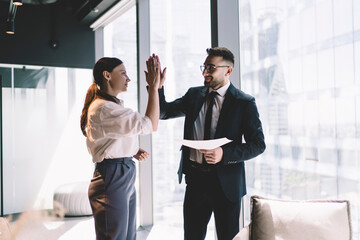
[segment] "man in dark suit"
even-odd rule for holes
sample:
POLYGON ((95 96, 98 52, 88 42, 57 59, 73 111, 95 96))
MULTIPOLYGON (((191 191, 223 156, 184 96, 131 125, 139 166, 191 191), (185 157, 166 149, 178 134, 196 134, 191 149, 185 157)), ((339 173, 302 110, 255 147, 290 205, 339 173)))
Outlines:
MULTIPOLYGON (((184 139, 195 140, 215 139, 225 137, 233 141, 213 150, 198 150, 182 146, 182 156, 178 173, 180 182, 185 173, 186 189, 183 212, 184 216, 184 236, 185 240, 194 239, 205 239, 207 226, 213 211, 215 219, 217 235, 219 240, 230 240, 238 233, 241 198, 246 194, 245 173, 244 162, 257 156, 265 150, 264 134, 254 98, 235 88, 230 82, 230 78, 234 65, 234 57, 230 50, 220 47, 207 49, 208 55, 201 69, 204 77, 204 86, 190 88, 184 96, 171 102, 166 102, 162 85, 159 90, 160 104, 160 119, 166 119, 185 116, 184 139)), ((165 79, 165 69, 161 74, 162 84, 165 79)))

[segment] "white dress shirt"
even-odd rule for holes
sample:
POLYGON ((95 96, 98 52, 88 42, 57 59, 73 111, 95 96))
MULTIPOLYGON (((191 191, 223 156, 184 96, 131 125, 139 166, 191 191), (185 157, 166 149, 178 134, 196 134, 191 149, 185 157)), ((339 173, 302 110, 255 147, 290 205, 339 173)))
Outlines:
POLYGON ((87 134, 87 147, 89 152, 93 157, 92 162, 100 162, 105 158, 114 158, 131 157, 136 154, 139 148, 138 143, 138 135, 150 134, 153 130, 150 118, 123 106, 123 102, 121 99, 119 104, 98 98, 91 104, 88 111, 87 134))
MULTIPOLYGON (((215 91, 218 93, 219 94, 215 95, 215 100, 213 108, 212 115, 210 131, 210 139, 213 139, 215 134, 218 121, 220 113, 225 97, 225 95, 230 85, 230 80, 227 84, 220 88, 215 91)), ((203 140, 204 138, 204 131, 205 117, 209 103, 210 102, 206 100, 203 105, 196 120, 195 119, 194 126, 193 139, 196 140, 203 140)), ((198 163, 202 163, 202 153, 199 151, 195 149, 190 148, 190 160, 194 161, 198 163)), ((212 89, 212 88, 209 88, 209 93, 215 90, 212 89)))

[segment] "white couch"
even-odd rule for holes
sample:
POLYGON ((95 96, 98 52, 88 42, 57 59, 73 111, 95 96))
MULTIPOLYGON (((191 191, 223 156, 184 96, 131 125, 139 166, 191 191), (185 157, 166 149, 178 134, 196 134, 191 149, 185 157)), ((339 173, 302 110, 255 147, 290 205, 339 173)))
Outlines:
POLYGON ((249 225, 244 228, 237 234, 233 240, 352 240, 350 208, 349 200, 319 200, 297 201, 291 201, 275 199, 271 199, 258 196, 252 196, 250 200, 251 208, 251 221, 249 225))
POLYGON ((88 192, 89 182, 73 182, 75 183, 70 183, 62 185, 56 188, 54 193, 53 200, 53 210, 56 215, 61 216, 81 216, 92 215, 92 211, 88 197, 88 192))

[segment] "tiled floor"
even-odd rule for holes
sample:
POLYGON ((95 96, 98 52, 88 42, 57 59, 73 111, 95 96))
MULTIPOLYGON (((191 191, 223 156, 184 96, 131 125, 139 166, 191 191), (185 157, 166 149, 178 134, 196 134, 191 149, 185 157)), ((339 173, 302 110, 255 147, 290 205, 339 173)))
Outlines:
MULTIPOLYGON (((29 215, 20 217, 15 221, 10 223, 13 235, 15 235, 15 240, 90 240, 95 239, 94 223, 92 217, 67 217, 63 219, 45 219, 40 216, 29 215)), ((161 224, 159 224, 152 227, 139 228, 137 236, 137 240, 169 240, 167 239, 176 240, 183 240, 183 235, 182 228, 168 226, 161 224)), ((211 240, 215 239, 213 230, 209 228, 206 240, 211 240)))

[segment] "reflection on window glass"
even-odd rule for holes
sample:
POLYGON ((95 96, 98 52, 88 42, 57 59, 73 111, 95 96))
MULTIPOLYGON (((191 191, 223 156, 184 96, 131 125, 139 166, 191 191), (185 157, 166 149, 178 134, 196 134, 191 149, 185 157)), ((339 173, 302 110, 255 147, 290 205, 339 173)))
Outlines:
POLYGON ((136 30, 136 6, 135 5, 111 23, 104 27, 104 53, 105 57, 116 57, 122 60, 125 67, 128 75, 131 81, 128 85, 129 86, 127 92, 121 93, 118 97, 124 100, 125 106, 133 109, 134 110, 138 110, 137 85, 137 63, 136 30))
MULTIPOLYGON (((356 1, 347 0, 299 1, 281 1, 241 0, 240 5, 241 60, 242 87, 256 97, 265 133, 267 148, 264 154, 253 160, 247 162, 248 193, 247 198, 254 194, 287 199, 347 199, 351 201, 354 239, 358 239, 360 220, 360 182, 359 178, 360 166, 360 126, 359 122, 360 110, 359 92, 360 86, 360 71, 354 67, 360 64, 359 38, 353 38, 360 33, 356 30, 358 14, 352 7, 359 9, 360 4, 356 1)), ((246 221, 249 221, 249 206, 245 206, 246 221)))
POLYGON ((2 96, 3 152, 3 184, 4 214, 19 213, 31 209, 51 209, 53 205, 53 193, 55 189, 63 184, 90 180, 93 172, 93 164, 86 148, 85 139, 80 129, 80 117, 86 93, 92 81, 91 70, 32 66, 0 65, 0 74, 3 80, 2 96))
MULTIPOLYGON (((159 55, 163 66, 167 66, 167 77, 165 85, 165 92, 167 101, 171 101, 185 94, 189 87, 203 85, 203 80, 199 66, 202 65, 207 55, 206 48, 211 47, 210 22, 210 1, 206 0, 200 0, 196 1, 188 0, 181 1, 151 0, 151 51, 159 55)), ((159 239, 166 237, 171 236, 171 239, 183 239, 183 226, 182 207, 184 195, 185 184, 178 185, 177 174, 180 158, 180 143, 175 140, 183 139, 183 118, 161 121, 157 133, 153 135, 153 154, 154 160, 153 167, 154 181, 154 216, 155 228, 162 228, 162 235, 159 239)), ((213 230, 215 225, 209 223, 208 235, 211 240, 214 236, 213 230)))

